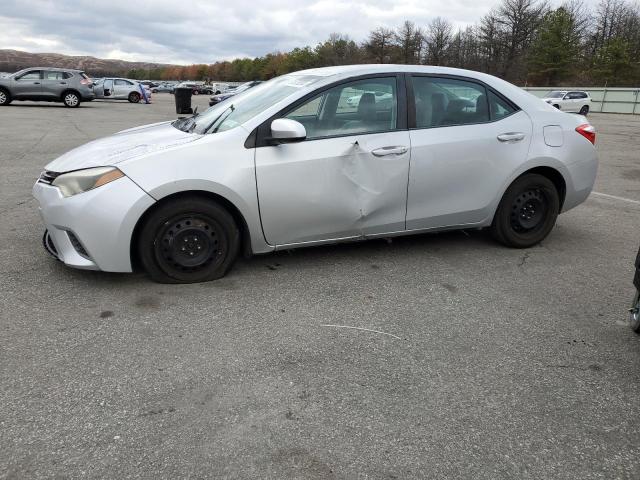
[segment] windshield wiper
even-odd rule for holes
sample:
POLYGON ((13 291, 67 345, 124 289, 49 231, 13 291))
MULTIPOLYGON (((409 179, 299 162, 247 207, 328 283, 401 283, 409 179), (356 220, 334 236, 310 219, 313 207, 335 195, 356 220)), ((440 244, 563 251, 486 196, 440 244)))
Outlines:
MULTIPOLYGON (((214 119, 203 131, 203 135, 204 134, 208 133, 211 128, 220 120, 227 111, 229 111, 229 115, 236 109, 232 103, 231 105, 221 112, 221 114, 214 119)), ((217 132, 220 125, 218 125, 213 131, 212 133, 216 133, 217 132)))
POLYGON ((182 131, 189 133, 195 128, 196 123, 195 118, 199 115, 197 111, 198 108, 197 105, 192 116, 178 119, 172 123, 174 127, 182 131))

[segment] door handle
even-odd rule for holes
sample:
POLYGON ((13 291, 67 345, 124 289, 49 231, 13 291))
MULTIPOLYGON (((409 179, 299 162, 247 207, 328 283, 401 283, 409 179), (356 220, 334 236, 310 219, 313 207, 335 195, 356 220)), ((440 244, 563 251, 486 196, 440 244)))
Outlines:
POLYGON ((65 85, 68 83, 66 82, 60 82, 61 85, 65 85))
POLYGON ((41 83, 39 82, 34 82, 34 85, 38 85, 41 83))
POLYGON ((376 149, 371 152, 374 156, 381 157, 391 155, 400 155, 404 154, 408 151, 408 147, 402 146, 387 146, 376 149))
POLYGON ((515 142, 523 140, 525 138, 525 134, 524 133, 516 132, 510 132, 508 133, 504 133, 497 136, 497 139, 502 142, 515 142))

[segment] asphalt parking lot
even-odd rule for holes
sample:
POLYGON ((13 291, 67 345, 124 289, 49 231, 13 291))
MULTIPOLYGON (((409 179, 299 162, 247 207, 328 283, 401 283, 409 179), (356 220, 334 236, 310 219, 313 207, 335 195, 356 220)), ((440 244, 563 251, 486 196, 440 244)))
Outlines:
MULTIPOLYGON (((151 106, 95 101, 70 110, 57 104, 16 103, 0 109, 0 210, 3 220, 0 229, 0 478, 373 478, 574 479, 640 477, 640 338, 627 327, 633 263, 640 241, 640 116, 592 114, 590 119, 597 128, 601 163, 595 192, 586 203, 559 217, 557 227, 542 245, 523 251, 498 246, 483 232, 457 232, 297 250, 240 260, 226 279, 199 285, 163 285, 151 283, 143 274, 110 274, 69 269, 48 256, 41 247, 42 228, 30 188, 46 163, 66 151, 92 139, 130 127, 175 117, 171 94, 157 94, 151 106), (355 326, 380 332, 340 328, 326 325, 355 326)), ((204 108, 208 97, 200 96, 194 102, 204 108)))

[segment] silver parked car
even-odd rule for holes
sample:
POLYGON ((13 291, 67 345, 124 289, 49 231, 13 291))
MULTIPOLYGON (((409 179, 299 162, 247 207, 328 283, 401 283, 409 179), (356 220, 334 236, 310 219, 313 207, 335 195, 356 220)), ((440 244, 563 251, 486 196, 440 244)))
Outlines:
POLYGON ((91 79, 82 70, 63 69, 48 67, 36 67, 22 70, 11 75, 0 78, 0 106, 7 105, 14 100, 27 100, 38 101, 61 102, 68 107, 78 107, 82 101, 92 101, 95 97, 91 79))
POLYGON ((229 269, 240 251, 259 253, 327 243, 453 229, 488 228, 499 242, 519 249, 537 244, 551 232, 558 215, 578 205, 589 196, 596 176, 595 130, 583 117, 563 113, 513 85, 487 74, 450 68, 403 65, 354 65, 301 71, 272 79, 192 117, 130 129, 77 148, 49 163, 33 188, 46 228, 44 244, 51 253, 71 267, 127 273, 139 264, 158 282, 200 282, 222 277, 229 269), (390 94, 391 101, 376 102, 376 93, 390 94), (358 105, 350 106, 347 99, 360 94, 358 105))
POLYGON ((134 80, 122 78, 104 78, 95 84, 94 89, 97 98, 102 99, 127 100, 132 103, 137 103, 144 99, 141 88, 145 90, 146 97, 151 98, 151 92, 148 86, 142 84, 134 80))

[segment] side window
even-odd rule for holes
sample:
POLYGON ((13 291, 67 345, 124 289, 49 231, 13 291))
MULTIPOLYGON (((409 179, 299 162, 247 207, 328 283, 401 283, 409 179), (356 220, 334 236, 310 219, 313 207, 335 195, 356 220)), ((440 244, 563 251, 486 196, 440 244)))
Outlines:
POLYGON ((425 128, 482 123, 490 121, 487 96, 485 88, 481 85, 468 81, 454 79, 430 77, 422 77, 416 76, 411 79, 415 98, 416 128, 425 128))
POLYGON ((44 75, 44 79, 47 80, 61 80, 65 78, 63 74, 63 72, 53 71, 46 71, 44 75))
POLYGON ((40 75, 40 71, 36 70, 34 71, 30 71, 23 75, 18 79, 16 80, 21 81, 29 81, 38 80, 41 78, 40 75))
POLYGON ((510 115, 517 110, 497 95, 490 91, 488 93, 489 106, 491 118, 492 121, 500 120, 510 115))
POLYGON ((68 72, 64 72, 63 74, 63 78, 66 79, 68 79, 72 77, 72 74, 68 72))
POLYGON ((356 81, 339 85, 317 95, 284 116, 299 121, 304 125, 307 131, 307 139, 314 139, 342 135, 351 135, 389 131, 397 129, 397 92, 396 77, 384 77, 356 81))
POLYGON ((130 86, 134 84, 130 82, 125 80, 120 79, 116 79, 118 80, 115 80, 115 85, 118 86, 130 86))

